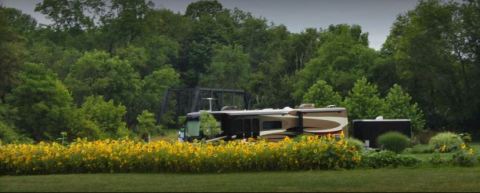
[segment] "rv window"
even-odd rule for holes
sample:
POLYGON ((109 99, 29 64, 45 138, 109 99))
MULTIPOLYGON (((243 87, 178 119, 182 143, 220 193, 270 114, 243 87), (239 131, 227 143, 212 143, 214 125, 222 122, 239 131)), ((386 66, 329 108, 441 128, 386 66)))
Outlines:
POLYGON ((191 120, 187 122, 187 136, 190 137, 195 137, 199 136, 200 124, 198 120, 191 120))
POLYGON ((282 122, 280 121, 265 121, 262 123, 263 129, 263 130, 267 130, 280 129, 282 128, 282 122))

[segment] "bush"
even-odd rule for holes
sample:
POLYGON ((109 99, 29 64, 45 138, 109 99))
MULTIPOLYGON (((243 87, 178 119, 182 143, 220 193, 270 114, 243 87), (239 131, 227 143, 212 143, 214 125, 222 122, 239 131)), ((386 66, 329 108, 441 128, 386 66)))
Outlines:
POLYGON ((398 153, 402 152, 405 148, 407 148, 410 142, 409 138, 406 136, 398 132, 388 132, 386 133, 381 135, 377 138, 377 142, 380 146, 381 148, 392 151, 398 153))
POLYGON ((365 149, 365 144, 361 141, 357 139, 353 138, 347 138, 346 140, 349 145, 354 146, 357 150, 362 151, 365 149))
POLYGON ((1 142, 7 144, 7 143, 11 143, 16 141, 19 139, 19 135, 11 128, 6 124, 0 121, 0 138, 1 142))
POLYGON ((20 143, 31 143, 34 141, 33 140, 27 137, 16 132, 16 131, 13 127, 8 124, 1 121, 0 122, 0 146, 1 144, 20 143))
POLYGON ((461 149, 455 152, 452 157, 452 163, 455 165, 466 167, 470 167, 475 165, 476 161, 477 161, 476 158, 473 148, 467 148, 465 144, 461 144, 461 149))
POLYGON ((455 150, 459 150, 461 145, 464 143, 460 136, 451 132, 443 132, 436 135, 430 139, 429 144, 430 145, 436 150, 438 150, 442 153, 447 152, 451 152, 455 150))
POLYGON ((108 140, 92 141, 80 140, 65 146, 58 143, 41 143, 33 145, 8 145, 0 146, 0 174, 37 174, 60 173, 109 172, 207 172, 240 171, 289 170, 356 168, 360 163, 361 159, 359 152, 345 145, 345 140, 328 137, 308 136, 297 142, 287 138, 281 142, 271 143, 265 141, 245 142, 240 140, 225 142, 221 140, 217 146, 210 143, 190 143, 159 141, 149 143, 129 140, 108 140))
POLYGON ((418 164, 422 161, 418 159, 413 157, 407 156, 403 156, 399 155, 394 152, 390 151, 381 151, 377 152, 369 152, 365 153, 362 157, 362 166, 367 167, 373 168, 394 167, 403 166, 410 167, 418 165, 418 164))
POLYGON ((138 122, 137 126, 138 130, 136 131, 141 135, 139 136, 150 135, 162 135, 164 134, 162 130, 161 126, 160 126, 156 124, 155 115, 147 110, 143 110, 141 114, 137 116, 137 120, 138 122))
POLYGON ((219 134, 220 134, 221 130, 217 121, 214 117, 214 116, 207 112, 204 111, 200 113, 200 129, 204 135, 210 138, 211 138, 219 134))
POLYGON ((459 135, 464 142, 465 143, 469 144, 470 143, 472 142, 472 137, 470 133, 463 133, 459 134, 459 135))
POLYGON ((433 153, 431 158, 429 159, 429 163, 430 163, 435 166, 443 165, 444 164, 448 163, 447 160, 443 159, 440 155, 438 151, 437 151, 433 153))
POLYGON ((432 146, 428 145, 419 144, 409 148, 405 149, 404 151, 405 153, 418 154, 428 153, 432 153, 434 152, 434 148, 432 146))
MULTIPOLYGON (((79 109, 78 112, 85 120, 91 128, 91 132, 86 133, 89 134, 94 134, 99 136, 86 136, 90 139, 91 138, 95 139, 107 137, 114 138, 119 138, 129 136, 130 134, 129 130, 128 130, 124 119, 126 112, 126 107, 120 104, 115 104, 113 100, 106 101, 103 96, 90 96, 86 97, 84 102, 79 109)), ((77 132, 82 132, 82 128, 77 132)))

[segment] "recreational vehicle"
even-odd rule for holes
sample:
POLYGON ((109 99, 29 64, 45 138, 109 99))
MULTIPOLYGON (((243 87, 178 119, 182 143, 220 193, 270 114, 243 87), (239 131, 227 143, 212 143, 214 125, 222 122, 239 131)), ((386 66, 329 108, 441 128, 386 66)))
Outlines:
MULTIPOLYGON (((221 129, 221 133, 209 140, 222 139, 227 140, 253 138, 263 138, 269 141, 275 141, 280 140, 286 137, 294 137, 300 134, 325 135, 328 134, 339 134, 343 131, 347 135, 347 127, 348 121, 346 109, 336 107, 324 108, 302 107, 293 109, 288 107, 281 109, 242 110, 234 110, 206 111, 214 116, 221 129)), ((201 111, 197 112, 192 112, 187 114, 187 121, 184 131, 183 140, 191 141, 191 140, 204 138, 200 128, 200 117, 201 111)))

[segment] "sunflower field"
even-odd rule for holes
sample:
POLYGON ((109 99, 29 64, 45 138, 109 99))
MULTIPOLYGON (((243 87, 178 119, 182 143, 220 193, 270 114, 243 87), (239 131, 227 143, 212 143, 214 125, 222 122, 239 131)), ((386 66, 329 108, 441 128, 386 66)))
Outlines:
POLYGON ((330 136, 321 137, 315 136, 305 136, 297 140, 287 138, 282 141, 274 143, 258 140, 220 142, 217 144, 196 142, 192 143, 159 141, 148 143, 126 139, 122 140, 110 140, 88 141, 80 139, 66 146, 56 143, 49 143, 41 142, 37 144, 11 144, 0 146, 0 174, 40 174, 63 173, 88 173, 111 172, 210 172, 243 171, 288 170, 311 169, 326 169, 353 168, 359 165, 361 160, 361 155, 354 145, 350 145, 343 137, 337 138, 330 136))

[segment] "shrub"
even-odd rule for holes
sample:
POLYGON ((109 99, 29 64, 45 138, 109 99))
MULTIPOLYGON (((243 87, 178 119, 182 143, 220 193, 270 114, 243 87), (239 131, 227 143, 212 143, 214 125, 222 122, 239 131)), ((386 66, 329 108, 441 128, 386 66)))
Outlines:
POLYGON ((428 145, 419 144, 409 148, 405 149, 404 151, 405 153, 418 154, 428 153, 432 153, 434 152, 434 148, 432 146, 428 145))
POLYGON ((204 111, 200 113, 200 129, 205 136, 210 137, 210 138, 215 136, 221 132, 221 127, 220 129, 219 124, 215 118, 209 113, 204 111))
POLYGON ((438 151, 436 151, 431 155, 433 156, 429 159, 429 163, 430 163, 435 166, 442 165, 448 163, 447 160, 443 159, 440 155, 438 151))
POLYGON ((357 139, 353 138, 347 138, 346 140, 349 145, 354 146, 357 150, 362 151, 364 150, 365 146, 365 144, 361 141, 357 139))
POLYGON ((15 128, 4 122, 0 121, 0 146, 1 144, 18 143, 32 143, 33 141, 32 139, 25 136, 16 132, 15 128))
POLYGON ((103 96, 90 96, 86 97, 84 102, 79 109, 79 114, 83 116, 90 124, 92 128, 90 133, 98 133, 99 136, 87 136, 90 138, 99 138, 108 137, 119 138, 124 137, 130 135, 130 133, 126 126, 124 119, 126 112, 126 107, 120 104, 115 104, 113 100, 106 101, 103 96))
POLYGON ((464 142, 468 144, 472 142, 472 137, 470 133, 463 133, 459 134, 459 135, 464 142))
POLYGON ((451 132, 443 132, 436 135, 430 139, 429 144, 430 145, 435 149, 440 151, 441 153, 445 152, 449 152, 460 149, 460 145, 464 143, 460 136, 451 132))
POLYGON ((362 157, 362 163, 361 165, 365 167, 376 168, 389 167, 393 167, 404 166, 409 167, 418 165, 418 164, 422 161, 418 159, 413 157, 407 156, 403 156, 399 155, 394 152, 390 151, 381 151, 377 152, 369 152, 365 153, 362 157))
POLYGON ((240 171, 287 170, 312 169, 322 169, 355 168, 360 164, 361 156, 358 151, 348 146, 343 138, 338 140, 332 137, 326 137, 308 136, 297 142, 287 138, 281 142, 271 143, 264 141, 246 142, 238 140, 226 142, 220 141, 217 146, 210 143, 190 143, 159 141, 148 143, 126 139, 122 140, 106 140, 94 141, 78 140, 67 146, 56 143, 41 143, 33 145, 22 144, 18 145, 6 145, 0 146, 0 174, 37 174, 60 173, 107 172, 207 172, 240 171))
POLYGON ((387 132, 387 133, 380 135, 377 139, 377 143, 384 149, 392 151, 398 153, 402 152, 405 148, 407 148, 410 142, 409 138, 406 136, 398 132, 387 132))
POLYGON ((148 135, 156 135, 161 134, 163 135, 162 127, 156 124, 155 115, 147 110, 143 110, 141 114, 137 116, 138 125, 137 126, 138 130, 137 132, 141 135, 139 136, 148 135))
POLYGON ((461 149, 455 152, 452 157, 452 163, 455 165, 466 167, 470 167, 475 165, 476 161, 477 161, 476 158, 473 148, 467 148, 465 144, 461 144, 461 149))
POLYGON ((0 119, 0 138, 1 142, 6 144, 7 143, 11 143, 16 141, 19 139, 19 135, 10 127, 7 124, 3 123, 0 119))

